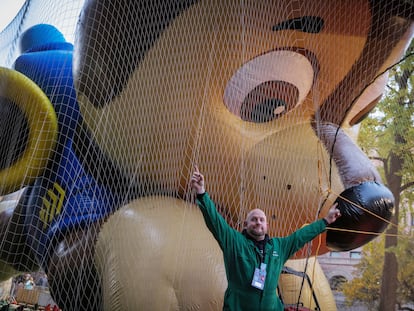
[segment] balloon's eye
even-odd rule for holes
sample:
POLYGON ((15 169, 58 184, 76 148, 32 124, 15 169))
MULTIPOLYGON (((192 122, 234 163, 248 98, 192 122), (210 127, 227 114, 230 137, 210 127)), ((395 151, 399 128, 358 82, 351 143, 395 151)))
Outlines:
POLYGON ((309 92, 312 85, 315 73, 312 65, 307 57, 294 51, 282 50, 272 51, 254 58, 239 68, 229 81, 224 92, 224 102, 229 111, 238 116, 243 120, 258 123, 268 122, 274 120, 287 113, 294 108, 301 104, 309 92))
POLYGON ((246 97, 241 106, 240 116, 243 120, 258 123, 268 122, 281 116, 294 107, 298 101, 299 92, 295 86, 289 83, 282 81, 268 81, 261 84, 254 88, 246 97))

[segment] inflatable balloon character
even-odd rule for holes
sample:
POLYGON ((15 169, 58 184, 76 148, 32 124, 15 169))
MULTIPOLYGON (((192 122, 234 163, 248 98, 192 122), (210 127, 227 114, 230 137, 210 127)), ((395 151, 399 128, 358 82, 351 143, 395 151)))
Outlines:
MULTIPOLYGON (((248 211, 256 207, 264 210, 270 219, 270 236, 284 236, 324 215, 335 200, 343 215, 322 238, 318 237, 291 261, 285 271, 304 268, 303 277, 312 269, 322 275, 316 261, 308 265, 309 257, 327 252, 328 248, 343 251, 364 245, 385 229, 392 214, 394 196, 382 183, 378 172, 348 133, 375 105, 384 89, 387 69, 398 61, 413 33, 413 6, 404 0, 294 1, 132 1, 119 0, 107 1, 87 0, 81 13, 74 45, 67 43, 55 27, 41 24, 28 29, 21 38, 22 54, 17 58, 13 69, 1 69, 2 129, 0 188, 3 195, 23 189, 20 201, 0 214, 3 242, 0 254, 9 274, 42 267, 47 273, 53 297, 63 310, 221 310, 227 284, 221 251, 205 225, 188 184, 195 163, 199 166, 207 180, 207 189, 220 212, 235 229, 242 229, 242 222, 248 211)), ((307 308, 336 309, 326 280, 319 276, 313 284, 317 302, 310 303, 300 295, 300 283, 292 285, 301 301, 307 308)), ((282 292, 290 284, 281 284, 281 297, 288 297, 282 292)))
POLYGON ((111 195, 111 190, 94 178, 87 172, 76 153, 76 139, 81 139, 81 143, 88 143, 88 137, 81 135, 77 128, 81 126, 81 118, 73 83, 72 67, 73 45, 65 41, 63 36, 54 26, 41 24, 30 28, 21 37, 21 56, 14 62, 14 70, 2 68, 3 109, 2 122, 5 133, 14 133, 2 144, 3 164, 1 191, 5 193, 19 189, 19 185, 26 185, 15 208, 9 207, 2 213, 3 223, 2 232, 9 244, 2 248, 1 257, 16 271, 32 271, 41 266, 48 274, 52 292, 59 304, 70 309, 74 308, 66 300, 79 296, 75 301, 83 301, 87 295, 91 298, 90 292, 99 294, 99 281, 90 276, 96 274, 88 271, 88 265, 82 265, 82 256, 70 264, 75 268, 70 272, 84 287, 67 286, 74 291, 68 291, 63 299, 59 292, 65 284, 55 281, 55 270, 60 268, 56 263, 61 263, 58 252, 66 252, 59 245, 64 239, 71 239, 71 235, 77 235, 76 242, 82 244, 84 254, 91 255, 93 244, 85 240, 87 235, 78 232, 97 224, 114 211, 116 206, 116 195, 111 195), (81 289, 81 294, 76 293, 81 289))

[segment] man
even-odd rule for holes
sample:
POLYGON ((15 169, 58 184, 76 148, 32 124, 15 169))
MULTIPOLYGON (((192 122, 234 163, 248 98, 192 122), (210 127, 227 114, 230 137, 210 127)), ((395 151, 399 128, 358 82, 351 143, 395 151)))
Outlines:
POLYGON ((244 224, 244 229, 242 234, 230 227, 221 215, 217 211, 213 202, 205 191, 204 178, 196 166, 191 179, 191 188, 197 192, 197 202, 202 212, 207 226, 217 241, 223 253, 228 285, 224 299, 223 310, 240 311, 276 311, 283 310, 283 305, 276 293, 277 284, 284 264, 293 254, 326 229, 326 225, 332 223, 341 215, 335 203, 330 209, 326 217, 302 228, 287 237, 280 237, 270 238, 267 234, 268 223, 265 213, 259 209, 254 209, 248 214, 244 224))

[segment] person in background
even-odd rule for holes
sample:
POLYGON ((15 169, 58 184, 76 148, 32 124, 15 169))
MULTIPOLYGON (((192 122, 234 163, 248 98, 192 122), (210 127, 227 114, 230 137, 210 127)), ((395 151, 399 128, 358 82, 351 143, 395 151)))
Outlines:
POLYGON ((24 289, 26 289, 30 290, 34 289, 34 282, 33 278, 30 274, 26 274, 26 279, 24 285, 24 289))

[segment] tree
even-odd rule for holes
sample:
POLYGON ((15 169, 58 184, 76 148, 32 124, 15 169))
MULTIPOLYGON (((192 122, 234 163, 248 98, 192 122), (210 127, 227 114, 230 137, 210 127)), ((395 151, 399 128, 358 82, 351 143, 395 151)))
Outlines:
MULTIPOLYGON (((384 251, 385 235, 381 236, 363 247, 361 260, 356 266, 353 280, 347 283, 343 287, 343 291, 348 305, 352 305, 354 301, 362 301, 371 310, 378 310, 379 306, 382 269, 384 261, 384 251)), ((398 275, 397 303, 399 306, 398 310, 408 310, 413 311, 414 309, 404 306, 414 302, 414 241, 408 233, 399 236, 398 245, 388 250, 395 253, 398 263, 399 270, 398 275)))
POLYGON ((356 265, 356 269, 354 273, 354 277, 352 281, 345 284, 343 288, 343 292, 346 298, 346 303, 351 306, 354 301, 360 301, 367 305, 370 310, 377 310, 379 300, 381 275, 384 258, 384 238, 380 239, 376 239, 363 247, 361 261, 356 265))
MULTIPOLYGON (((393 250, 395 253, 398 260, 399 271, 398 274, 399 286, 397 290, 397 293, 399 309, 402 310, 402 305, 414 302, 414 240, 409 235, 399 238, 398 242, 398 246, 393 250)), ((406 307, 404 310, 414 310, 406 307)))
POLYGON ((395 201, 394 214, 385 236, 384 262, 381 281, 379 311, 385 311, 394 310, 397 303, 398 273, 398 264, 395 250, 398 244, 398 228, 401 206, 411 207, 413 203, 413 194, 409 192, 414 186, 414 155, 414 132, 413 128, 414 118, 414 104, 413 79, 414 64, 413 60, 414 44, 414 39, 407 50, 406 56, 401 63, 391 69, 389 73, 389 79, 385 95, 370 115, 362 122, 358 142, 362 149, 374 159, 382 163, 381 168, 385 183, 394 195, 395 201))

